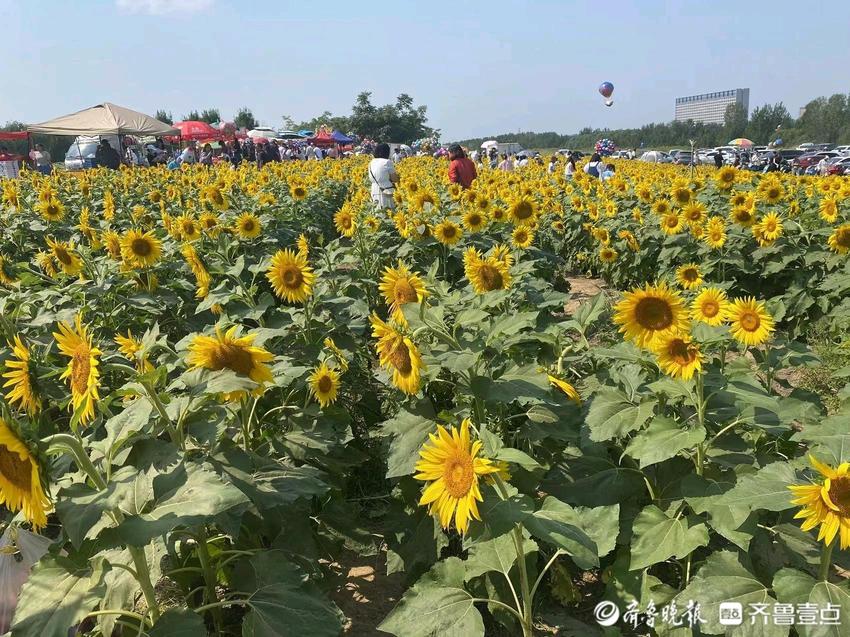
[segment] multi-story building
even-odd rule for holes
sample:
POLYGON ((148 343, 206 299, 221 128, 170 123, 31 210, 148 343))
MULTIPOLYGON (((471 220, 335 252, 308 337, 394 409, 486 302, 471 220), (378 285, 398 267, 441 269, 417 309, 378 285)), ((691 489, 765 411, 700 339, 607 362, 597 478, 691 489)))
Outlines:
POLYGON ((748 113, 749 101, 749 89, 735 89, 684 97, 675 98, 675 121, 686 121, 691 120, 695 122, 723 124, 726 110, 729 105, 736 104, 743 106, 744 110, 748 113))

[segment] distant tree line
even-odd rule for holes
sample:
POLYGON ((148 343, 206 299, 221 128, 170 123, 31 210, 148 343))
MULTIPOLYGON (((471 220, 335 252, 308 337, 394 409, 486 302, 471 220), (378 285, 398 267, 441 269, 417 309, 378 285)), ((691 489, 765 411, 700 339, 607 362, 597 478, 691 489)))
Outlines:
POLYGON ((745 137, 762 146, 781 138, 784 146, 796 145, 803 142, 850 144, 850 94, 835 94, 828 98, 820 97, 809 102, 798 119, 793 118, 782 102, 755 107, 748 118, 743 108, 730 105, 726 111, 723 124, 704 124, 691 121, 647 124, 639 128, 625 129, 594 129, 587 127, 575 134, 560 134, 553 132, 536 133, 532 132, 510 133, 459 141, 467 147, 478 147, 483 140, 494 139, 501 142, 516 141, 526 148, 556 148, 589 149, 601 138, 609 138, 622 148, 640 148, 689 147, 689 140, 694 140, 697 147, 712 147, 722 145, 737 137, 745 137))

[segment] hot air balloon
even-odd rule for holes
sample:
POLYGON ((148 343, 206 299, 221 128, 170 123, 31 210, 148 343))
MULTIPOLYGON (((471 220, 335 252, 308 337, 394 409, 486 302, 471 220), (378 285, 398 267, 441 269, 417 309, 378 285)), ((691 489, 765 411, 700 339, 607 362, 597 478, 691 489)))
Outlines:
POLYGON ((605 101, 605 105, 610 108, 613 104, 614 103, 612 99, 609 99, 605 101))
POLYGON ((614 85, 610 82, 605 81, 599 86, 598 90, 601 95, 606 98, 610 98, 612 94, 614 89, 614 85))

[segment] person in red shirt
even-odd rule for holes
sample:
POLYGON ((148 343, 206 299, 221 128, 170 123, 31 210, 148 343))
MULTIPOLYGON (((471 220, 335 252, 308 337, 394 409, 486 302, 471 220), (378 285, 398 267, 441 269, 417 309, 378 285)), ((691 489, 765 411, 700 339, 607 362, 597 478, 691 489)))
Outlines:
POLYGON ((459 145, 455 144, 449 147, 449 157, 450 161, 449 170, 449 181, 458 184, 464 189, 468 189, 477 176, 477 172, 474 163, 467 157, 462 149, 459 145))

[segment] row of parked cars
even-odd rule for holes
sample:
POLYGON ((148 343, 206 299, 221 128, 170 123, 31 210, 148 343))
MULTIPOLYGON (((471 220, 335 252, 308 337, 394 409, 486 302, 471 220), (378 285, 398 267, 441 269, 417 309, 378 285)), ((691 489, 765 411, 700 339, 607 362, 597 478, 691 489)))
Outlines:
POLYGON ((817 144, 805 143, 794 149, 781 149, 758 146, 743 148, 732 146, 699 149, 694 153, 688 150, 673 149, 668 152, 655 150, 644 152, 639 160, 652 163, 668 163, 684 165, 716 164, 716 155, 720 153, 722 163, 728 165, 736 165, 743 169, 764 170, 774 155, 779 154, 783 170, 797 174, 817 174, 822 168, 825 174, 850 175, 850 145, 817 144), (825 159, 825 164, 819 163, 825 159))

